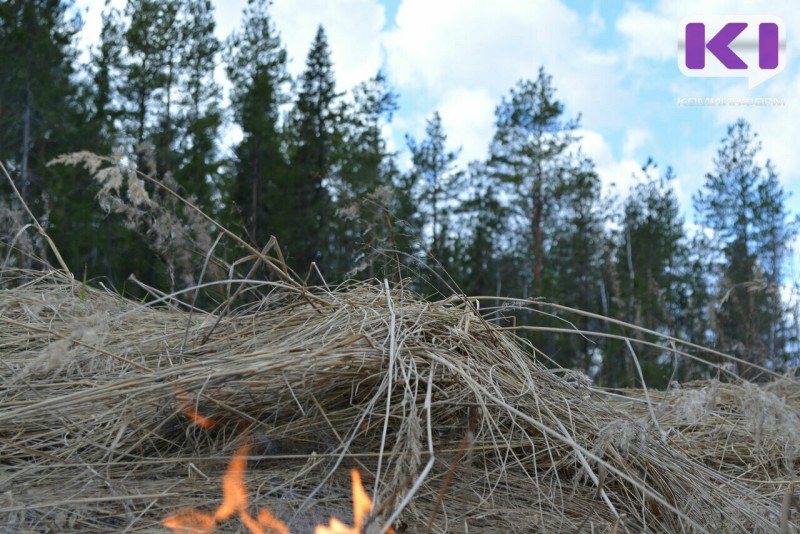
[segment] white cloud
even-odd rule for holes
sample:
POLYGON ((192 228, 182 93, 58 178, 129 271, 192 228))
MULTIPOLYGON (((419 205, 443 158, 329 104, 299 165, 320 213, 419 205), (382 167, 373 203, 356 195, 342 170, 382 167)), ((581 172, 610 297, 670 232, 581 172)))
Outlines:
POLYGON ((616 23, 616 30, 628 39, 628 52, 626 56, 633 59, 641 57, 651 59, 661 60, 676 59, 677 20, 661 13, 648 12, 636 5, 628 5, 626 10, 616 23))
POLYGON ((588 19, 588 23, 589 31, 593 34, 597 34, 601 33, 605 30, 606 26, 605 21, 600 14, 599 9, 599 5, 595 3, 591 12, 588 19))
POLYGON ((640 128, 630 128, 625 131, 622 154, 624 158, 631 159, 642 158, 641 149, 646 147, 652 141, 653 137, 652 132, 648 130, 640 128))
POLYGON ((609 143, 600 132, 584 129, 575 132, 581 137, 580 145, 585 155, 592 159, 596 166, 595 169, 601 180, 604 195, 625 195, 636 182, 635 175, 641 175, 641 164, 632 159, 625 159, 617 160, 609 143))
POLYGON ((504 91, 520 78, 534 78, 540 65, 544 63, 558 63, 559 57, 557 51, 580 38, 580 23, 577 15, 555 0, 546 0, 537 3, 521 0, 491 3, 474 0, 441 0, 433 3, 423 0, 404 0, 399 7, 396 18, 396 27, 385 36, 390 70, 394 81, 400 88, 421 89, 438 92, 442 87, 480 84, 495 91, 504 91))
POLYGON ((789 1, 776 2, 745 0, 658 0, 650 11, 635 4, 628 4, 623 15, 616 21, 616 29, 627 38, 627 57, 641 57, 660 60, 676 60, 677 48, 678 24, 684 17, 719 15, 723 16, 740 15, 761 15, 768 14, 781 17, 787 26, 788 44, 789 51, 800 49, 800 43, 790 37, 800 32, 800 3, 789 1))
POLYGON ((487 91, 496 104, 519 79, 536 79, 540 65, 553 76, 558 99, 568 103, 572 115, 583 111, 588 122, 597 123, 619 121, 618 107, 625 99, 624 91, 620 90, 614 66, 618 61, 616 54, 592 49, 587 39, 593 26, 557 0, 534 2, 519 0, 491 3, 474 0, 442 0, 432 3, 425 0, 403 0, 397 12, 397 27, 386 33, 384 40, 390 79, 402 91, 427 93, 437 102, 448 92, 460 88, 471 91, 480 88, 487 91))
POLYGON ((380 35, 386 21, 385 7, 377 0, 339 0, 332 2, 325 0, 304 0, 303 2, 291 1, 276 2, 272 7, 271 12, 292 60, 289 71, 296 76, 305 69, 305 60, 319 25, 323 25, 327 35, 339 89, 347 90, 375 75, 382 63, 382 56, 380 35))
POLYGON ((445 132, 458 132, 458 137, 448 134, 448 149, 453 150, 461 148, 461 161, 482 160, 486 158, 488 148, 494 132, 494 109, 497 104, 487 90, 482 88, 468 89, 459 87, 447 92, 442 99, 439 106, 439 110, 445 132))

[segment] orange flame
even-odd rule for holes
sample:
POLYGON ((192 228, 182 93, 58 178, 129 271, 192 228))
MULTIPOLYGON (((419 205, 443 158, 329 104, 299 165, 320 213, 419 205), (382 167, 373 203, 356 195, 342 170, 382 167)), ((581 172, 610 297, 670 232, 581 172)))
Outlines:
MULTIPOLYGON (((162 522, 165 527, 178 534, 212 534, 219 524, 238 514, 239 518, 251 534, 290 534, 287 525, 276 518, 270 510, 266 508, 260 510, 256 519, 247 512, 248 495, 244 480, 246 471, 247 458, 250 447, 249 441, 245 441, 235 452, 223 477, 223 500, 214 513, 210 514, 191 508, 183 508, 167 516, 162 522)), ((354 525, 350 528, 336 518, 331 518, 329 526, 318 525, 315 529, 315 534, 361 534, 364 522, 372 507, 372 502, 363 487, 360 475, 356 469, 351 469, 354 517, 354 525)), ((181 410, 196 424, 204 428, 212 428, 217 422, 197 412, 188 395, 184 390, 178 390, 176 397, 181 403, 181 410)), ((393 534, 391 526, 386 533, 393 534)))
MULTIPOLYGON (((329 526, 319 525, 315 527, 315 534, 361 534, 364 521, 372 507, 372 501, 369 497, 364 488, 361 480, 360 473, 355 469, 351 469, 353 501, 354 519, 354 523, 353 527, 349 527, 334 517, 330 521, 329 526)), ((390 527, 385 531, 389 534, 393 534, 394 530, 390 527)))
POLYGON ((185 415, 195 424, 205 429, 209 429, 215 426, 216 421, 210 418, 205 417, 196 410, 194 401, 193 403, 190 396, 185 390, 179 389, 176 393, 176 398, 180 403, 181 412, 185 415))
POLYGON ((209 534, 216 530, 218 523, 228 520, 238 513, 240 519, 252 534, 290 534, 288 529, 284 523, 275 518, 269 510, 261 510, 256 520, 247 512, 248 498, 247 491, 244 481, 248 451, 250 446, 246 441, 234 454, 223 478, 223 501, 212 515, 195 509, 183 509, 174 513, 163 520, 164 526, 179 534, 209 534))

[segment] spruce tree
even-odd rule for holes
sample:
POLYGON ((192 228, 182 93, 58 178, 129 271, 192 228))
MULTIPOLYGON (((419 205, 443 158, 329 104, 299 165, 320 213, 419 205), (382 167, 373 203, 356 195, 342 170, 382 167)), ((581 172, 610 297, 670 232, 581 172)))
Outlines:
POLYGON ((121 109, 118 101, 120 70, 122 63, 123 23, 121 19, 121 12, 107 3, 102 15, 102 23, 99 46, 91 52, 91 60, 88 68, 91 74, 93 89, 91 93, 92 105, 90 121, 93 127, 98 133, 101 140, 105 141, 105 146, 96 148, 103 154, 107 154, 116 149, 119 141, 119 134, 117 121, 121 118, 121 109))
MULTIPOLYGON (((469 193, 467 199, 456 208, 457 219, 462 229, 459 233, 464 246, 463 254, 456 256, 457 260, 451 267, 451 273, 462 292, 468 295, 499 296, 509 296, 508 289, 503 283, 512 277, 516 262, 510 255, 514 252, 504 246, 505 238, 508 227, 508 209, 500 199, 497 189, 488 176, 485 166, 477 162, 472 162, 466 174, 466 189, 469 193)), ((500 305, 494 301, 485 305, 500 305)))
MULTIPOLYGON (((542 282, 543 295, 551 301, 580 310, 599 313, 602 307, 601 301, 602 255, 604 235, 604 216, 600 204, 601 184, 592 161, 576 153, 574 160, 567 159, 563 162, 560 183, 554 191, 556 211, 552 212, 549 243, 545 251, 548 273, 542 282)), ((575 365, 588 372, 597 342, 582 336, 570 335, 557 338, 548 335, 540 348, 557 357, 562 365, 575 365)), ((601 322, 582 316, 569 319, 577 328, 588 331, 600 328, 601 322)), ((547 317, 538 321, 556 324, 547 317)))
POLYGON ((718 259, 717 327, 715 333, 717 346, 755 364, 780 368, 786 360, 785 318, 780 295, 783 264, 790 250, 790 244, 797 233, 797 222, 790 217, 785 205, 787 196, 769 159, 763 167, 756 162, 761 145, 747 121, 740 119, 730 126, 714 161, 714 171, 706 175, 703 189, 695 195, 694 202, 700 223, 714 232, 714 244, 718 259))
POLYGON ((335 246, 331 224, 333 214, 332 201, 328 188, 334 167, 335 150, 340 132, 341 118, 337 111, 337 101, 340 96, 335 87, 335 78, 326 35, 321 25, 316 34, 306 61, 306 69, 300 77, 297 99, 291 115, 289 149, 290 172, 283 178, 276 192, 281 203, 274 217, 276 232, 290 260, 290 264, 303 273, 307 272, 311 263, 315 261, 321 270, 326 269, 325 262, 335 246))
POLYGON ((175 172, 175 178, 185 192, 195 198, 200 207, 211 212, 213 205, 212 198, 217 192, 220 162, 217 146, 217 140, 222 122, 222 112, 220 108, 221 86, 213 79, 221 45, 214 35, 215 24, 212 0, 199 0, 181 5, 182 13, 180 63, 178 85, 181 106, 180 119, 181 134, 176 148, 179 152, 180 166, 175 172))
POLYGON ((126 108, 128 119, 125 129, 136 145, 155 140, 163 163, 172 171, 171 156, 166 153, 172 149, 174 122, 172 100, 181 40, 177 24, 178 0, 159 1, 155 0, 132 0, 127 3, 125 13, 129 22, 124 34, 125 48, 123 70, 125 81, 126 108))
MULTIPOLYGON (((70 2, 54 0, 12 0, 0 3, 0 62, 3 66, 3 74, 0 78, 0 114, 4 124, 0 131, 0 157, 25 202, 59 245, 69 269, 81 272, 86 261, 92 234, 90 215, 91 195, 85 195, 79 178, 81 173, 75 170, 46 166, 51 159, 63 153, 90 148, 97 136, 87 127, 88 115, 87 91, 79 85, 75 64, 78 55, 73 40, 82 23, 70 2)), ((3 175, 0 180, 0 234, 19 244, 34 244, 39 239, 28 234, 16 235, 30 222, 3 175)), ((32 256, 47 253, 46 247, 23 247, 12 256, 13 264, 24 267, 38 265, 32 256)), ((55 265, 54 257, 48 261, 55 265)), ((0 251, 4 258, 7 251, 0 251)))
POLYGON ((3 126, 0 130, 0 157, 9 168, 26 203, 38 210, 42 192, 47 190, 50 171, 46 170, 45 165, 50 158, 68 149, 76 125, 83 121, 78 101, 78 88, 73 79, 75 72, 74 64, 77 54, 73 40, 81 25, 80 19, 71 17, 72 3, 56 0, 10 0, 0 3, 0 62, 3 66, 3 74, 0 78, 0 100, 2 108, 3 126))
MULTIPOLYGON (((623 321, 676 337, 686 337, 694 320, 687 308, 691 303, 692 282, 689 278, 696 267, 690 263, 690 252, 678 201, 671 184, 675 177, 670 167, 661 175, 656 175, 656 165, 649 159, 642 169, 642 175, 623 201, 619 229, 615 234, 614 272, 618 278, 611 285, 610 314, 623 321)), ((606 347, 602 368, 602 380, 607 385, 633 385, 638 382, 629 351, 624 344, 612 342, 606 347)), ((672 365, 663 365, 666 353, 637 344, 636 348, 647 384, 665 386, 672 372, 672 365)), ((639 338, 643 336, 637 331, 623 333, 639 338)))
POLYGON ((242 27, 230 37, 226 45, 228 52, 227 74, 232 84, 231 98, 235 121, 242 129, 243 139, 234 149, 233 175, 229 190, 235 211, 230 214, 235 222, 243 227, 250 241, 263 246, 271 235, 282 236, 275 215, 282 202, 277 187, 287 171, 288 164, 285 152, 280 107, 290 101, 289 86, 291 81, 286 69, 287 55, 268 13, 269 4, 268 0, 250 0, 245 12, 242 27))

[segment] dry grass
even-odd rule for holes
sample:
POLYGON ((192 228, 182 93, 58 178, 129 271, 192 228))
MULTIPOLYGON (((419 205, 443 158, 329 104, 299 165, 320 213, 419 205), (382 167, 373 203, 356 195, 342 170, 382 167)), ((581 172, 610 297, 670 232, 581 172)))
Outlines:
MULTIPOLYGON (((596 389, 584 375, 551 369, 534 360, 514 331, 486 323, 470 301, 457 297, 431 303, 389 282, 355 283, 335 289, 302 287, 286 267, 274 239, 260 252, 177 196, 171 188, 115 161, 82 153, 62 162, 84 165, 112 191, 127 177, 132 210, 146 179, 161 195, 189 208, 195 221, 216 225, 219 232, 242 247, 280 282, 258 282, 251 278, 222 281, 230 298, 212 313, 191 308, 194 288, 163 295, 143 306, 102 288, 86 288, 62 271, 35 272, 9 267, 0 270, 0 528, 5 532, 166 532, 161 520, 184 507, 213 511, 221 499, 221 478, 233 453, 250 443, 246 481, 250 491, 250 511, 269 508, 297 534, 333 517, 351 519, 350 467, 359 469, 375 502, 369 533, 393 524, 398 532, 666 532, 799 532, 796 489, 800 451, 800 390, 797 379, 773 376, 773 382, 759 386, 741 381, 686 384, 666 392, 630 390, 625 397, 596 389), (259 289, 256 304, 230 310, 239 293, 259 289), (192 423, 185 412, 195 410, 218 423, 207 429, 192 423)), ((677 356, 703 359, 678 340, 661 339, 677 356)), ((229 520, 219 532, 243 532, 243 526, 229 520)), ((34 221, 34 227, 60 259, 45 230, 34 221)), ((204 267, 215 262, 206 242, 204 267)), ((550 329, 552 335, 574 334, 574 330, 550 329)), ((508 302, 508 310, 530 303, 508 302)))
MULTIPOLYGON (((220 479, 234 450, 245 440, 252 440, 247 477, 252 509, 269 507, 298 534, 333 515, 350 519, 349 467, 358 467, 375 502, 374 531, 391 520, 399 532, 424 532, 430 520, 433 532, 800 532, 789 483, 797 480, 800 433, 800 389, 795 378, 764 385, 711 383, 692 384, 667 392, 633 392, 624 400, 593 389, 587 381, 569 380, 530 358, 514 335, 484 322, 469 303, 457 298, 431 303, 387 283, 355 284, 333 290, 304 288, 289 281, 263 285, 267 296, 256 304, 226 313, 186 312, 171 299, 143 306, 105 290, 88 288, 62 274, 9 270, 0 275, 0 526, 8 532, 166 532, 160 520, 182 506, 212 510, 221 496, 220 479), (202 413, 221 422, 208 431, 190 423, 180 410, 187 395, 202 413)), ((242 529, 231 521, 220 531, 242 529)))

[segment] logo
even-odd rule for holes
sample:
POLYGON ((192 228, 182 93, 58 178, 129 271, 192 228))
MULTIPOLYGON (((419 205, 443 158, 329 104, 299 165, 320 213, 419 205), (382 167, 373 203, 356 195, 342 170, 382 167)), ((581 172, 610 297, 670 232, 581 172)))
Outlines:
POLYGON ((733 17, 699 16, 684 18, 679 25, 678 50, 678 67, 684 75, 692 77, 747 77, 750 90, 784 70, 786 63, 786 32, 784 23, 780 18, 772 16, 739 16, 733 17))

